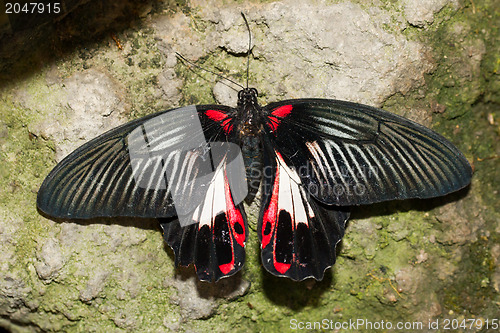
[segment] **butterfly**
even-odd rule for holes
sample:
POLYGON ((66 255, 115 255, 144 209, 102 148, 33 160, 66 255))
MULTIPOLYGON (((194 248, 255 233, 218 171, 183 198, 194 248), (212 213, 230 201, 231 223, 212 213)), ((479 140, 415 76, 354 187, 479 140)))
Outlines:
POLYGON ((243 267, 245 259, 245 244, 249 232, 243 201, 251 202, 260 189, 261 203, 257 229, 261 247, 262 264, 271 274, 299 281, 308 278, 322 279, 325 271, 335 263, 337 245, 343 236, 351 207, 390 200, 439 197, 458 190, 470 184, 472 171, 467 159, 455 146, 436 132, 400 116, 366 105, 330 99, 294 99, 281 101, 262 106, 258 103, 258 91, 247 86, 239 90, 237 108, 219 105, 192 105, 152 114, 115 128, 88 142, 67 156, 48 175, 38 191, 37 208, 46 215, 59 218, 80 219, 123 216, 159 219, 165 241, 174 250, 176 265, 188 266, 193 263, 200 280, 215 281, 233 275, 243 267))

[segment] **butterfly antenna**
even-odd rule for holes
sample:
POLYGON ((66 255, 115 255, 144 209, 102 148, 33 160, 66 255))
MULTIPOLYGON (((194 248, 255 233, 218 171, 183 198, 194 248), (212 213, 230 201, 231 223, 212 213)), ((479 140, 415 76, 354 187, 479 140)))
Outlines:
POLYGON ((246 87, 248 90, 249 74, 249 65, 251 49, 252 42, 251 35, 251 31, 247 20, 243 12, 241 12, 241 14, 243 18, 247 28, 248 32, 248 38, 249 42, 247 54, 247 69, 246 87))
MULTIPOLYGON (((244 87, 240 84, 218 73, 198 65, 191 61, 186 58, 177 52, 175 52, 176 56, 184 62, 194 67, 199 69, 210 73, 222 79, 232 83, 242 89, 244 89, 244 87)), ((232 87, 231 86, 232 89, 238 91, 232 87)))

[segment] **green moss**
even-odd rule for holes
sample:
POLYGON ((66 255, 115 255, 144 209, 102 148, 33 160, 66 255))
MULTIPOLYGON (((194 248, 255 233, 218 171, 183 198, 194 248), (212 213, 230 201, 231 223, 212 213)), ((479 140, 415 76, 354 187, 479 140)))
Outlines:
POLYGON ((481 239, 475 242, 466 246, 466 250, 459 264, 458 273, 454 275, 453 283, 444 287, 440 294, 443 299, 443 304, 448 308, 458 313, 463 313, 464 310, 473 315, 494 316, 494 311, 488 306, 492 300, 492 296, 496 294, 491 284, 483 282, 489 280, 494 271, 491 265, 492 259, 490 253, 490 242, 496 239, 489 240, 481 239))
MULTIPOLYGON (((36 191, 43 178, 47 165, 52 163, 51 157, 53 152, 41 139, 31 135, 26 125, 40 116, 30 110, 20 107, 5 99, 0 104, 0 117, 7 128, 7 138, 0 151, 0 155, 3 170, 0 175, 0 196, 0 201, 5 209, 14 213, 22 219, 30 223, 19 235, 19 241, 24 245, 32 241, 30 234, 45 233, 44 228, 37 223, 37 214, 35 205, 36 199, 36 191)), ((19 253, 20 260, 25 261, 33 255, 25 256, 29 253, 19 253)), ((29 246, 19 246, 18 250, 22 252, 30 248, 29 246)))
POLYGON ((500 188, 497 157, 499 137, 497 127, 488 123, 488 115, 496 114, 500 89, 496 72, 498 59, 498 25, 490 26, 492 17, 498 18, 498 13, 493 2, 487 1, 475 2, 475 9, 471 5, 454 15, 449 23, 437 27, 426 36, 431 42, 435 51, 435 56, 440 62, 436 71, 428 77, 427 84, 430 96, 434 96, 439 103, 447 106, 443 115, 435 116, 434 129, 451 139, 466 155, 473 164, 475 169, 473 183, 470 195, 479 197, 485 208, 489 207, 486 212, 471 201, 471 219, 477 219, 480 213, 485 222, 485 230, 481 234, 488 233, 492 236, 481 236, 478 241, 464 245, 461 261, 455 263, 458 267, 451 280, 439 293, 445 307, 459 313, 480 314, 484 316, 493 311, 489 305, 497 295, 490 285, 492 270, 490 253, 492 245, 498 243, 498 234, 494 229, 499 217, 500 205, 497 188, 500 188), (481 49, 486 53, 478 67, 470 71, 472 59, 463 52, 481 53, 481 49))
POLYGON ((176 68, 176 73, 185 80, 182 92, 183 97, 181 100, 181 105, 202 104, 211 104, 215 103, 212 91, 215 82, 221 80, 217 76, 202 69, 207 69, 236 82, 246 82, 246 57, 237 57, 231 56, 221 50, 217 50, 208 58, 201 59, 195 64, 201 68, 193 68, 186 64, 180 61, 176 68))

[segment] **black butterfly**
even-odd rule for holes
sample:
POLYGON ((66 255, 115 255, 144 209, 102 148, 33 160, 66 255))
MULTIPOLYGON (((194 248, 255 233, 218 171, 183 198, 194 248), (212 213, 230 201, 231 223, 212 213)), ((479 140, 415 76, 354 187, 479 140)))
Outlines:
POLYGON ((254 197, 261 183, 262 199, 258 228, 263 266, 272 274, 298 280, 312 277, 321 281, 325 270, 335 263, 335 247, 344 235, 345 224, 349 217, 349 206, 368 204, 388 200, 437 197, 461 189, 470 183, 472 171, 468 162, 459 150, 443 137, 429 129, 402 117, 369 106, 343 101, 323 99, 298 99, 281 101, 262 107, 258 104, 256 88, 244 88, 239 92, 237 108, 218 105, 202 105, 179 108, 156 113, 115 128, 83 145, 60 162, 45 179, 38 193, 37 203, 39 210, 53 217, 81 219, 121 216, 160 218, 172 218, 168 221, 160 220, 166 242, 173 248, 177 264, 185 266, 193 263, 200 280, 215 281, 233 274, 242 268, 245 258, 244 246, 248 231, 242 200, 254 197))

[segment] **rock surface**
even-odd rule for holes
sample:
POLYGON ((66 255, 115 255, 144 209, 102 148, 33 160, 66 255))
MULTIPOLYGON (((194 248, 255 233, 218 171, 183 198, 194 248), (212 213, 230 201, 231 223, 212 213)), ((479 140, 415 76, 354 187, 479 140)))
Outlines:
MULTIPOLYGON (((498 98, 498 31, 493 28, 491 1, 474 1, 474 8, 453 1, 427 0, 420 3, 405 1, 393 7, 377 1, 335 3, 319 1, 312 3, 294 0, 276 2, 232 4, 218 0, 194 1, 182 5, 169 1, 149 3, 107 1, 98 6, 92 1, 78 8, 70 15, 53 26, 41 27, 34 36, 45 36, 33 53, 9 62, 16 65, 0 73, 0 166, 0 326, 15 332, 60 331, 269 331, 290 329, 291 318, 303 323, 327 319, 337 323, 360 319, 388 322, 470 318, 492 319, 498 314, 500 273, 499 175, 498 98), (80 144, 122 123, 153 112, 184 105, 216 102, 235 106, 237 87, 210 73, 177 61, 176 53, 245 86, 248 34, 240 12, 245 11, 253 39, 249 83, 259 90, 262 104, 287 98, 321 97, 343 99, 382 107, 431 127, 451 139, 474 164, 475 174, 471 188, 442 199, 356 207, 339 250, 337 262, 321 282, 295 282, 270 276, 260 265, 256 227, 258 211, 249 209, 250 238, 247 247, 247 262, 241 273, 213 285, 197 281, 192 267, 175 269, 172 251, 165 246, 156 220, 126 219, 100 219, 89 221, 52 221, 36 212, 36 191, 52 167, 80 144)), ((9 40, 15 49, 16 35, 9 40)))

